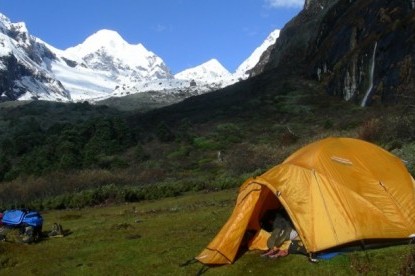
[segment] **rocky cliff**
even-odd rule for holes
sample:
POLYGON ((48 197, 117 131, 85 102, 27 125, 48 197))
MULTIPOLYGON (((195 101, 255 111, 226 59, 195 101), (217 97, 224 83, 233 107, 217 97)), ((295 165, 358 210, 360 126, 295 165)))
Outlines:
POLYGON ((253 69, 253 76, 265 70, 284 70, 291 74, 297 74, 320 81, 324 84, 329 94, 339 96, 348 101, 353 101, 362 106, 377 104, 388 104, 400 102, 415 101, 415 73, 414 69, 415 53, 415 0, 337 0, 333 1, 315 0, 305 1, 304 9, 284 27, 277 42, 273 47, 268 62, 253 69))

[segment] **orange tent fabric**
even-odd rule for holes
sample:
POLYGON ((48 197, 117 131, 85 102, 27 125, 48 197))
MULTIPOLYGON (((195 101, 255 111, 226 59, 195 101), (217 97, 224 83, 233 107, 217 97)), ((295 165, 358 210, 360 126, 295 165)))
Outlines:
POLYGON ((266 249, 266 243, 269 233, 262 230, 259 221, 265 211, 282 205, 288 213, 308 252, 313 253, 355 241, 373 239, 392 239, 415 237, 415 182, 403 163, 399 158, 379 147, 367 142, 350 138, 326 138, 304 147, 290 156, 281 164, 274 167, 259 177, 247 179, 240 189, 235 208, 231 216, 212 242, 195 258, 205 264, 226 264, 233 263, 243 243, 250 249, 266 249))

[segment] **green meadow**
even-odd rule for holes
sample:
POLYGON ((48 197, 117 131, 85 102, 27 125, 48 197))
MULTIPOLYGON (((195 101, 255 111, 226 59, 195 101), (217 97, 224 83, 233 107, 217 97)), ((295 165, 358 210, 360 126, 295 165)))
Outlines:
POLYGON ((205 192, 186 194, 181 196, 152 201, 87 208, 76 210, 58 210, 41 212, 45 220, 43 230, 45 235, 52 227, 53 223, 57 222, 63 226, 66 236, 62 238, 44 238, 37 243, 29 244, 0 242, 0 275, 177 275, 261 275, 272 275, 276 274, 291 275, 411 275, 415 274, 414 249, 412 245, 402 245, 370 250, 344 253, 329 260, 321 260, 316 264, 309 262, 307 257, 300 255, 290 255, 284 258, 272 260, 259 257, 261 252, 246 252, 234 264, 216 267, 208 267, 192 261, 213 238, 232 212, 238 189, 230 189, 217 192, 205 192))

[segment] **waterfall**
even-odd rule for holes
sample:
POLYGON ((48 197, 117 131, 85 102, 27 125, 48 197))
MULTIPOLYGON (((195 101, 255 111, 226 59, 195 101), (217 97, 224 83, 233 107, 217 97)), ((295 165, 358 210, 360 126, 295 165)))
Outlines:
POLYGON ((374 46, 374 48, 370 65, 369 70, 369 85, 365 95, 361 103, 361 107, 365 107, 366 105, 367 100, 370 94, 373 87, 373 82, 375 66, 375 58, 377 46, 377 41, 374 46))

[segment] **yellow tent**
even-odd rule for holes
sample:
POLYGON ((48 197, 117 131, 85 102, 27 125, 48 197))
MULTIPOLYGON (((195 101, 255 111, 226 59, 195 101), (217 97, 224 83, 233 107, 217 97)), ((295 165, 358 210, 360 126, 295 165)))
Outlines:
POLYGON ((380 239, 399 239, 415 237, 415 182, 400 159, 379 147, 364 141, 350 138, 328 138, 313 143, 302 148, 290 156, 281 164, 274 167, 259 177, 249 179, 241 186, 234 211, 226 223, 214 239, 195 259, 205 264, 226 264, 233 263, 242 244, 246 245, 251 250, 256 249, 267 250, 266 241, 270 234, 261 228, 259 221, 265 211, 282 205, 288 213, 308 253, 314 253, 356 241, 380 239))

